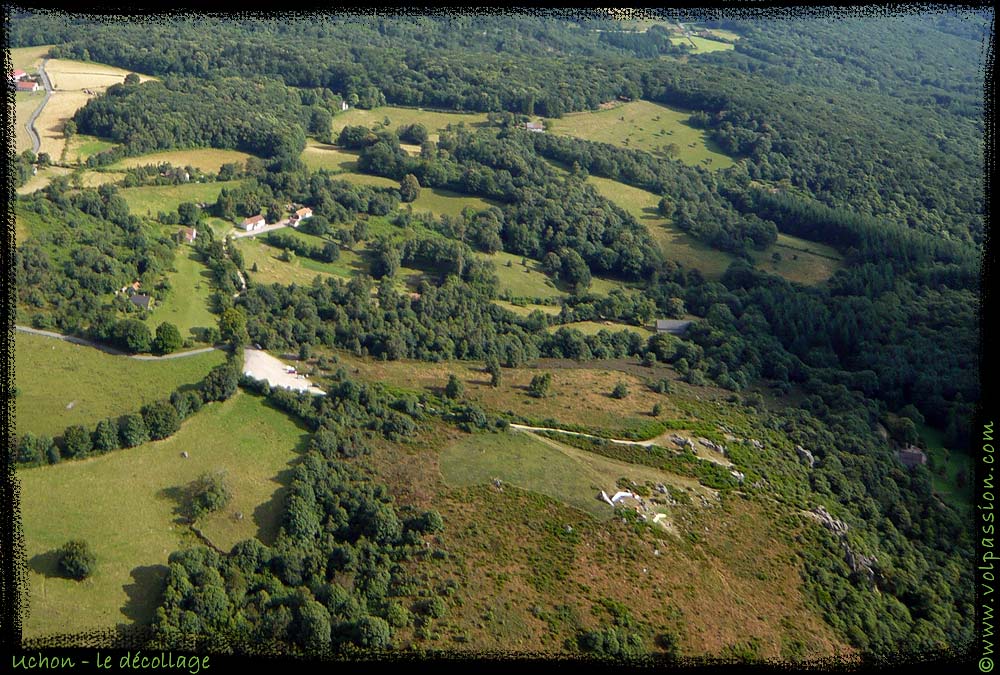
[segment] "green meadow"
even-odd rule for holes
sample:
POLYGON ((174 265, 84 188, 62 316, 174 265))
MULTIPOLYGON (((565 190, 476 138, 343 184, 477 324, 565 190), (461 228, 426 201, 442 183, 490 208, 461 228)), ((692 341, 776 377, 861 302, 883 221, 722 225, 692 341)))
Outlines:
POLYGON ((14 362, 17 393, 15 400, 15 432, 18 436, 28 432, 53 436, 60 434, 68 425, 79 424, 91 427, 104 418, 137 411, 142 405, 167 396, 182 385, 198 383, 213 366, 224 362, 224 353, 217 351, 181 358, 158 361, 149 361, 110 355, 91 347, 72 344, 58 339, 17 332, 15 338, 14 362))
POLYGON ((705 131, 689 125, 687 121, 691 113, 644 100, 637 100, 598 111, 565 114, 562 118, 549 120, 551 127, 549 133, 573 136, 591 141, 611 144, 620 147, 648 152, 660 157, 673 157, 691 165, 700 165, 713 170, 726 168, 734 164, 734 159, 721 152, 705 131))
POLYGON ((224 471, 233 496, 229 505, 199 525, 211 542, 225 551, 242 539, 256 537, 270 543, 278 529, 285 474, 305 442, 306 431, 259 398, 240 392, 226 402, 211 404, 186 422, 174 437, 93 458, 20 471, 22 529, 25 541, 30 610, 23 628, 26 637, 113 628, 120 624, 149 623, 159 599, 170 552, 200 543, 178 515, 182 490, 204 472, 224 471), (96 572, 84 581, 71 581, 58 576, 54 551, 71 539, 87 540, 97 559, 96 572))

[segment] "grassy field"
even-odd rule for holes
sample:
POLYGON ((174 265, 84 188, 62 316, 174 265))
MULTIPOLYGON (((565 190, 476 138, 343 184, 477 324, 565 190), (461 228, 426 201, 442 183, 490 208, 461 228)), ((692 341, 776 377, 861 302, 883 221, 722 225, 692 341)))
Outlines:
POLYGON ((27 557, 31 610, 23 629, 26 637, 115 627, 118 623, 148 623, 157 602, 169 552, 198 543, 176 515, 177 493, 205 471, 225 470, 234 496, 225 511, 206 520, 202 531, 217 545, 227 550, 236 541, 256 536, 269 542, 276 533, 284 474, 306 434, 282 413, 265 405, 263 400, 241 393, 226 402, 213 404, 186 422, 173 438, 87 460, 21 471, 21 512, 27 557), (81 583, 57 577, 53 551, 73 537, 87 540, 98 559, 95 575, 81 583), (238 521, 234 516, 238 511, 246 516, 238 521), (190 453, 187 459, 181 457, 182 450, 190 453))
POLYGON ((388 128, 394 130, 401 126, 418 123, 423 125, 429 132, 428 136, 430 140, 437 141, 441 131, 451 124, 456 125, 463 123, 468 126, 481 126, 485 124, 487 117, 485 113, 465 113, 443 112, 391 106, 383 106, 373 110, 365 110, 354 108, 334 116, 332 128, 335 140, 345 126, 362 125, 371 128, 389 118, 388 128))
POLYGON ((161 211, 167 212, 175 210, 180 203, 186 202, 201 203, 214 203, 217 199, 220 191, 224 188, 231 188, 239 184, 239 181, 222 181, 220 182, 192 183, 164 186, 148 186, 125 188, 120 191, 128 204, 131 212, 139 216, 154 217, 161 211))
POLYGON ((31 115, 38 107, 44 98, 44 92, 40 90, 36 92, 16 92, 14 116, 15 122, 15 150, 18 155, 25 150, 32 149, 31 137, 27 131, 26 124, 31 115))
MULTIPOLYGON (((45 66, 54 90, 48 103, 39 117, 36 124, 41 140, 41 150, 50 154, 54 160, 61 160, 66 143, 63 129, 65 122, 93 96, 83 90, 92 91, 95 95, 103 92, 110 85, 122 83, 129 71, 102 64, 60 59, 50 59, 45 66)), ((152 78, 140 75, 141 82, 152 78)))
POLYGON ((243 166, 248 158, 253 155, 239 151, 210 148, 192 148, 194 149, 164 151, 126 158, 114 163, 110 168, 122 169, 150 165, 157 165, 165 162, 178 167, 192 166, 206 172, 217 173, 222 165, 228 163, 234 163, 243 166))
POLYGON ((198 382, 211 368, 224 361, 224 354, 219 351, 163 361, 145 361, 110 355, 93 348, 69 343, 61 340, 17 332, 15 339, 14 361, 17 387, 15 432, 19 435, 28 432, 55 436, 72 424, 94 425, 103 418, 136 411, 144 404, 167 396, 181 385, 198 382))
POLYGON ((311 171, 323 169, 333 172, 356 172, 358 152, 345 150, 332 145, 322 144, 310 138, 301 156, 302 160, 311 171))
POLYGON ((639 334, 644 338, 654 335, 654 331, 646 327, 640 327, 626 324, 607 321, 603 322, 591 321, 578 321, 556 326, 549 326, 549 332, 554 332, 563 327, 579 330, 586 335, 595 335, 602 330, 606 330, 610 332, 617 332, 623 330, 630 330, 639 334))
POLYGON ((45 55, 53 45, 39 45, 41 46, 23 47, 9 49, 10 56, 12 61, 12 68, 24 70, 30 74, 37 72, 38 66, 45 55))
POLYGON ((541 264, 533 259, 527 259, 527 267, 521 264, 522 256, 504 252, 499 252, 491 255, 480 252, 476 252, 477 257, 484 260, 489 260, 494 263, 500 282, 500 293, 508 293, 514 297, 535 298, 550 298, 567 296, 566 292, 558 288, 554 282, 542 271, 541 264))
POLYGON ((759 268, 766 271, 803 284, 812 285, 824 282, 843 266, 843 257, 832 247, 785 234, 779 233, 776 243, 764 251, 753 251, 751 254, 759 268), (773 258, 775 253, 780 254, 780 261, 773 258))
MULTIPOLYGON (((378 472, 401 502, 440 511, 447 527, 437 541, 450 555, 422 563, 419 571, 439 586, 458 581, 458 597, 450 603, 448 619, 428 647, 452 650, 492 649, 521 652, 563 652, 566 640, 584 630, 607 626, 607 614, 599 604, 607 598, 625 603, 633 620, 677 635, 680 655, 715 654, 752 636, 759 640, 762 658, 788 657, 787 644, 796 643, 800 657, 815 657, 844 649, 831 630, 807 605, 803 596, 801 564, 795 553, 794 535, 809 524, 792 525, 776 505, 756 500, 730 499, 670 507, 669 518, 680 537, 628 525, 617 519, 596 518, 584 509, 601 508, 601 502, 587 503, 591 486, 586 476, 607 477, 608 469, 596 470, 563 448, 539 447, 540 441, 490 435, 470 437, 434 424, 406 445, 377 443, 372 458, 378 472), (545 475, 541 488, 562 488, 555 496, 518 487, 540 476, 542 458, 552 463, 558 482, 545 475), (489 484, 496 468, 504 482, 500 490, 489 484), (581 507, 571 506, 564 499, 580 499, 581 507)), ((615 467, 609 474, 614 482, 624 474, 615 467)))
POLYGON ((730 255, 712 248, 684 232, 672 226, 669 220, 661 217, 657 213, 659 198, 653 193, 612 180, 591 175, 588 180, 602 196, 617 204, 646 226, 655 242, 659 245, 666 258, 687 267, 698 269, 708 278, 718 279, 723 274, 733 260, 730 255))
POLYGON ((78 169, 71 169, 59 166, 50 166, 39 169, 36 175, 32 176, 25 184, 17 189, 17 194, 28 194, 44 188, 56 177, 65 176, 70 178, 71 187, 77 187, 77 176, 79 176, 79 187, 88 188, 96 187, 108 183, 116 183, 124 179, 124 174, 119 172, 78 169))
MULTIPOLYGON (((90 135, 78 134, 73 137, 69 143, 66 153, 66 161, 71 163, 76 162, 81 163, 85 162, 91 156, 115 147, 114 143, 90 135)), ((117 166, 113 168, 122 168, 117 166)))
POLYGON ((708 53, 718 51, 734 50, 734 45, 697 36, 693 36, 690 38, 677 36, 679 37, 670 37, 672 43, 676 45, 685 44, 689 46, 693 45, 692 54, 708 53))
MULTIPOLYGON (((442 189, 425 187, 420 190, 419 197, 411 203, 414 213, 430 212, 437 216, 444 215, 459 216, 465 208, 471 208, 477 212, 488 208, 493 204, 488 200, 473 196, 442 189)), ((406 204, 400 204, 401 208, 405 208, 406 204)))
MULTIPOLYGON (((698 269, 706 278, 718 279, 735 259, 728 254, 712 248, 673 226, 669 220, 658 215, 657 208, 660 199, 651 192, 605 178, 590 176, 588 180, 602 196, 617 204, 646 226, 652 237, 659 245, 666 258, 687 267, 698 269)), ((751 255, 759 267, 766 271, 803 284, 816 284, 824 282, 842 266, 842 256, 830 246, 779 233, 776 243, 763 251, 753 251, 751 255), (780 254, 780 260, 774 261, 774 253, 780 254)))
POLYGON ((640 483, 648 481, 702 492, 696 481, 646 467, 613 460, 531 434, 512 430, 505 433, 471 435, 444 448, 440 461, 440 468, 446 483, 453 486, 486 485, 496 478, 524 489, 543 494, 602 519, 613 516, 613 508, 597 498, 599 490, 614 491, 616 480, 623 476, 640 483))
POLYGON ((561 118, 550 120, 552 133, 573 136, 592 141, 612 144, 621 147, 649 152, 660 157, 668 157, 666 148, 671 145, 676 146, 676 158, 688 164, 704 166, 711 169, 721 169, 734 165, 734 160, 720 151, 703 130, 694 128, 687 123, 690 113, 642 100, 637 100, 605 110, 568 114, 561 118))
POLYGON ((155 304, 146 322, 153 333, 161 322, 168 322, 177 326, 183 338, 194 338, 193 328, 205 328, 217 326, 218 318, 209 311, 209 298, 211 294, 210 273, 207 267, 198 259, 193 247, 184 244, 176 251, 174 264, 175 272, 169 272, 168 279, 172 287, 168 297, 162 302, 155 304))
POLYGON ((537 310, 550 315, 557 315, 561 310, 561 306, 555 305, 540 305, 536 304, 516 305, 506 301, 498 300, 494 300, 494 303, 520 316, 527 316, 537 310))

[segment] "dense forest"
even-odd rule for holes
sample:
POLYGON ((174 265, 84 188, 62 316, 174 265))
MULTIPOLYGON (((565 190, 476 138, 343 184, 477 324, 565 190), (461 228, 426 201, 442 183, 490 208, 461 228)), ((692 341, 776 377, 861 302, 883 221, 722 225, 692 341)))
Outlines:
MULTIPOLYGON (((933 496, 928 468, 903 469, 891 448, 916 441, 918 425, 940 430, 949 448, 966 449, 979 390, 976 321, 984 232, 982 77, 974 68, 986 18, 935 14, 879 20, 719 20, 705 24, 737 32, 736 49, 697 56, 674 44, 659 25, 642 32, 620 30, 605 16, 324 17, 308 23, 262 19, 104 23, 52 14, 20 18, 10 26, 13 47, 59 42, 51 56, 97 61, 160 77, 162 81, 113 86, 75 113, 78 130, 121 144, 91 159, 92 166, 160 149, 209 147, 241 150, 261 157, 224 173, 240 182, 221 191, 215 203, 176 217, 237 219, 293 203, 310 205, 316 217, 302 228, 322 243, 273 232, 267 245, 328 263, 366 239, 367 274, 300 285, 263 284, 209 232, 195 247, 212 274, 214 310, 245 317, 245 334, 212 337, 282 351, 324 346, 378 359, 466 360, 514 368, 541 357, 586 361, 625 357, 670 364, 684 382, 717 385, 759 412, 762 423, 817 451, 815 469, 792 488, 778 459, 762 453, 743 457, 748 470, 769 479, 776 498, 799 508, 823 502, 853 524, 852 543, 882 556, 866 569, 845 562, 833 538, 807 541, 806 582, 828 622, 854 646, 876 652, 963 645, 972 638, 971 540, 956 511, 933 496), (518 128, 531 116, 558 117, 618 99, 642 98, 687 110, 691 124, 740 161, 714 173, 644 151, 518 128), (585 182, 590 173, 647 190, 660 198, 659 214, 703 244, 735 256, 725 273, 714 281, 674 261, 655 244, 645 226, 585 182), (390 104, 491 113, 483 126, 442 130, 436 143, 415 126, 396 131, 353 125, 330 138, 330 124, 342 101, 367 110, 390 104), (536 260, 566 292, 559 313, 521 316, 501 307, 496 267, 476 256, 501 251, 536 260), (775 243, 780 233, 828 244, 844 255, 844 265, 824 284, 808 287, 762 271, 750 255, 775 243), (353 185, 324 170, 310 171, 299 158, 309 136, 358 152, 357 171, 399 181, 399 188, 353 185), (438 217, 402 209, 421 189, 442 188, 490 200, 491 207, 438 217), (644 327, 655 317, 696 318, 684 338, 607 329, 590 336, 561 324, 601 319, 644 327), (395 283, 401 264, 425 272, 414 292, 401 292, 395 283), (785 411, 763 410, 759 391, 795 398, 785 411), (595 276, 626 282, 629 288, 601 295, 590 291, 595 276)), ((406 567, 425 554, 421 537, 442 527, 437 513, 404 514, 362 468, 341 460, 364 454, 364 433, 397 439, 413 432, 414 406, 339 374, 326 398, 313 401, 243 382, 310 426, 310 451, 294 472, 281 535, 273 546, 245 542, 226 555, 205 549, 173 555, 157 626, 162 631, 226 633, 239 643, 271 638, 307 650, 389 646, 393 627, 413 621, 398 599, 416 592, 406 567), (347 573, 354 579, 351 592, 337 582, 347 573)), ((45 189, 17 199, 16 211, 45 224, 16 253, 19 311, 34 324, 130 347, 127 322, 136 309, 113 292, 134 279, 160 289, 177 245, 128 210, 115 186, 77 190, 58 178, 45 189)), ((22 439, 22 453, 40 464, 46 451, 22 439)))

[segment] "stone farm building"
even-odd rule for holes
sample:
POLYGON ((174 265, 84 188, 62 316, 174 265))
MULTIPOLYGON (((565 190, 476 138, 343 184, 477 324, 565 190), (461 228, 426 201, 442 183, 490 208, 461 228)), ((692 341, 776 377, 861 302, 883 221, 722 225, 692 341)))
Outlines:
POLYGON ((295 211, 290 217, 288 221, 292 227, 298 227, 301 221, 312 217, 314 215, 310 207, 304 207, 295 211))
POLYGON ((685 334, 693 321, 687 320, 678 320, 658 319, 655 323, 655 329, 657 333, 668 333, 674 335, 681 336, 685 334))
POLYGON ((185 227, 180 230, 181 234, 186 242, 191 243, 195 241, 197 234, 197 230, 198 229, 194 228, 185 227))
POLYGON ((38 90, 39 86, 37 82, 29 81, 17 81, 16 88, 18 92, 33 92, 38 90))
POLYGON ((902 464, 908 468, 920 465, 926 464, 927 460, 926 454, 918 447, 911 445, 898 451, 897 455, 902 464))
POLYGON ((539 122, 526 122, 525 127, 528 131, 537 132, 544 132, 544 127, 543 123, 539 122))
POLYGON ((266 225, 266 221, 263 215, 258 214, 247 218, 241 223, 240 227, 247 231, 254 231, 262 228, 266 225))

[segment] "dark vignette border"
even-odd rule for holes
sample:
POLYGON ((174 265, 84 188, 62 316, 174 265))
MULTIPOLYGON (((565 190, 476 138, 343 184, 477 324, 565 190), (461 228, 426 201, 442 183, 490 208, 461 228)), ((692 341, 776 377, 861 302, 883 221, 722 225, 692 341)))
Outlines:
MULTIPOLYGON (((116 668, 120 657, 144 648, 153 633, 150 629, 110 630, 22 640, 22 618, 27 611, 25 547, 19 519, 20 488, 11 459, 14 445, 14 251, 13 174, 15 122, 13 112, 14 93, 7 91, 7 104, 2 112, 5 160, 0 167, 5 192, 3 202, 4 237, 0 249, 3 278, 2 314, 5 341, 0 367, 6 446, 0 457, 0 647, 0 667, 5 669, 8 653, 44 650, 46 655, 72 658, 77 663, 94 655, 91 646, 114 640, 118 647, 104 650, 116 668)), ((808 670, 827 672, 890 672, 918 666, 972 666, 978 658, 982 608, 977 588, 976 644, 915 657, 898 655, 864 656, 858 661, 830 658, 801 663, 764 662, 751 664, 711 658, 689 658, 673 661, 655 658, 615 662, 590 658, 557 658, 528 654, 421 651, 409 653, 375 653, 298 659, 267 648, 236 655, 219 653, 208 641, 193 642, 190 652, 174 651, 174 655, 210 654, 211 665, 239 667, 253 663, 328 666, 338 663, 371 664, 379 661, 428 667, 464 668, 490 665, 564 671, 568 668, 625 666, 643 669, 660 668, 697 672, 736 668, 757 672, 808 670)), ((636 17, 653 15, 683 20, 693 18, 789 18, 845 15, 868 17, 898 16, 920 12, 938 13, 981 10, 992 3, 864 3, 833 1, 821 6, 797 7, 771 2, 709 0, 706 4, 674 3, 668 8, 634 8, 636 17)), ((992 204, 990 194, 994 159, 994 85, 993 81, 995 24, 991 23, 987 41, 982 47, 984 70, 984 160, 985 234, 980 293, 980 372, 981 398, 977 405, 974 428, 995 419, 996 397, 988 376, 995 372, 995 357, 987 347, 995 334, 990 325, 994 256, 989 229, 992 204)), ((275 12, 232 12, 176 3, 160 7, 125 5, 108 1, 84 6, 67 4, 44 8, 3 4, 4 72, 12 68, 6 36, 13 11, 54 12, 102 16, 108 23, 126 15, 132 20, 157 21, 172 15, 231 17, 275 16, 275 12)), ((570 8, 413 7, 415 8, 306 6, 283 11, 279 15, 300 18, 311 13, 336 11, 351 14, 366 14, 375 11, 389 15, 491 15, 516 12, 571 18, 593 10, 570 8)), ((985 466, 975 461, 975 485, 980 486, 985 466)), ((976 557, 980 560, 984 549, 977 540, 976 557)), ((161 653, 154 650, 143 653, 151 658, 161 653)), ((983 504, 982 495, 976 494, 977 505, 983 504)), ((975 448, 969 448, 971 457, 976 458, 975 448)))

